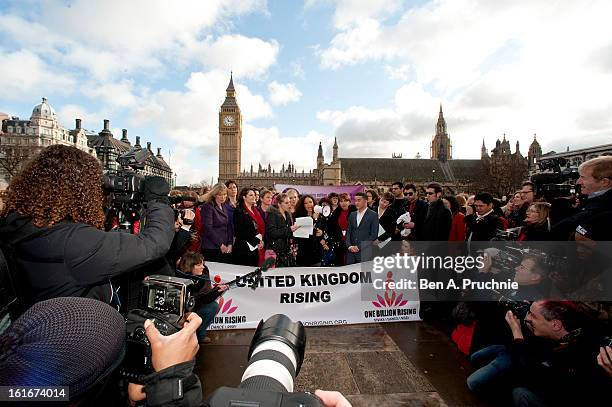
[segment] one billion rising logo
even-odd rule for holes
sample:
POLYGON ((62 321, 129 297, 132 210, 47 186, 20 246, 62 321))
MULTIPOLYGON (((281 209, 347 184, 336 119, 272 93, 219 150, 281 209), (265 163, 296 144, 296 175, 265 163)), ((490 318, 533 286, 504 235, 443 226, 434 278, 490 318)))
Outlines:
MULTIPOLYGON (((378 301, 372 301, 373 305, 378 308, 393 307, 401 307, 406 305, 409 301, 403 299, 403 294, 396 295, 395 290, 391 290, 387 288, 384 294, 384 298, 377 294, 376 296, 378 301)), ((390 270, 387 275, 386 283, 394 282, 393 278, 393 274, 390 270)), ((384 285, 387 287, 389 285, 384 285)))
POLYGON ((238 308, 238 306, 232 306, 232 299, 230 299, 226 302, 222 296, 219 300, 219 308, 217 312, 217 314, 221 314, 230 315, 234 313, 238 308))

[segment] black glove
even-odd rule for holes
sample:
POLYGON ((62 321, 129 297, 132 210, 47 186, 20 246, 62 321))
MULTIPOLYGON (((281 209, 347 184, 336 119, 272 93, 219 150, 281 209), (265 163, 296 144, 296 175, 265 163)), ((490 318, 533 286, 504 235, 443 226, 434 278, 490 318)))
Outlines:
POLYGON ((169 204, 168 195, 170 191, 170 187, 167 181, 163 178, 159 176, 149 176, 145 178, 143 188, 144 202, 154 201, 169 204))

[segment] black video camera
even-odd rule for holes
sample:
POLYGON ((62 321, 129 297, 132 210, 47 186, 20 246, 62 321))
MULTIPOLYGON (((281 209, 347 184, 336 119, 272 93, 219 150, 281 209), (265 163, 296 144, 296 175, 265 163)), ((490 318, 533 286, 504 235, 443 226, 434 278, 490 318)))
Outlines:
POLYGON ((104 187, 108 195, 107 211, 105 229, 110 230, 116 227, 121 231, 132 233, 134 223, 140 219, 140 212, 142 207, 143 195, 144 176, 136 171, 144 169, 145 163, 153 154, 147 149, 139 149, 133 148, 116 159, 120 167, 118 171, 110 171, 105 175, 104 182, 104 187))
POLYGON ((126 355, 123 365, 119 371, 122 376, 135 383, 142 383, 143 377, 153 372, 151 361, 151 348, 145 333, 144 322, 148 319, 152 320, 156 327, 162 335, 168 336, 179 331, 184 321, 185 314, 193 308, 195 301, 188 291, 193 283, 190 279, 158 275, 153 275, 145 279, 142 283, 139 309, 129 311, 126 316, 126 355))
POLYGON ((537 163, 540 172, 531 176, 531 181, 535 184, 536 194, 544 197, 549 203, 556 198, 573 196, 576 193, 580 193, 580 185, 575 184, 579 176, 577 167, 571 166, 569 162, 562 156, 557 158, 543 159, 537 163))

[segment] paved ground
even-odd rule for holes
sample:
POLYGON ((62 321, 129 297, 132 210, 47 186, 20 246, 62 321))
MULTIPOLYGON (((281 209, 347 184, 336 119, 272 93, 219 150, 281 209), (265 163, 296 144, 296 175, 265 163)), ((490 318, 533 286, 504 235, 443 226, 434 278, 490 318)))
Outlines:
MULTIPOLYGON (((469 371, 469 365, 443 332, 428 324, 420 322, 393 323, 307 328, 307 344, 305 360, 296 382, 297 390, 314 390, 318 388, 341 391, 355 406, 483 406, 485 405, 469 393, 464 383, 469 371)), ((210 331, 213 342, 202 347, 198 355, 197 370, 204 385, 204 395, 208 396, 219 386, 237 386, 246 365, 247 352, 254 330, 210 331)))

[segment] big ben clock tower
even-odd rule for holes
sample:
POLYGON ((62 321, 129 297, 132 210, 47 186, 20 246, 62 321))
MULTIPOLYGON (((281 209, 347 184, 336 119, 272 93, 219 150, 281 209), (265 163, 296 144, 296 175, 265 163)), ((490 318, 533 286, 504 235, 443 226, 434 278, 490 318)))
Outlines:
POLYGON ((219 111, 219 182, 224 182, 228 180, 235 180, 239 177, 241 162, 242 115, 236 100, 232 74, 230 76, 230 81, 226 91, 226 97, 219 111))

